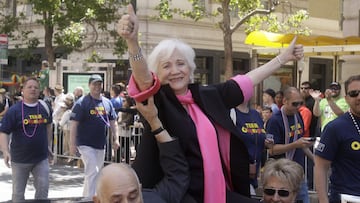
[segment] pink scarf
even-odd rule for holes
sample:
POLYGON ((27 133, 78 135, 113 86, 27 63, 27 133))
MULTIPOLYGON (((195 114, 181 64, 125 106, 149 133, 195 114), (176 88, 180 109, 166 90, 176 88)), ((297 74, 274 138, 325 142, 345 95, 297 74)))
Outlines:
POLYGON ((186 106, 189 114, 195 124, 196 128, 197 136, 199 143, 203 161, 204 179, 204 203, 226 203, 226 185, 224 175, 222 169, 220 157, 217 137, 216 132, 214 127, 210 121, 207 117, 202 111, 197 104, 195 104, 190 91, 189 91, 184 95, 177 95, 177 97, 181 103, 186 106))

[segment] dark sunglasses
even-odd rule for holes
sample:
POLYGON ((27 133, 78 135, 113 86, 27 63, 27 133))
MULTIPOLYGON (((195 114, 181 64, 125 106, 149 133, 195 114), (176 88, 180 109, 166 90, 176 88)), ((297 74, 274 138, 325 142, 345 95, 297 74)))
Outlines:
POLYGON ((271 196, 275 195, 276 192, 280 197, 288 197, 290 195, 290 191, 282 189, 277 190, 275 189, 265 188, 263 192, 267 195, 271 196))
POLYGON ((299 89, 303 90, 306 89, 306 90, 311 88, 309 87, 302 87, 299 89))
POLYGON ((304 102, 302 101, 298 102, 293 102, 291 103, 293 107, 298 107, 302 105, 303 105, 304 102))
POLYGON ((350 91, 346 94, 349 95, 351 97, 358 97, 358 96, 360 92, 360 90, 353 90, 351 91, 350 91))
POLYGON ((336 91, 341 89, 338 87, 331 87, 330 90, 336 91))

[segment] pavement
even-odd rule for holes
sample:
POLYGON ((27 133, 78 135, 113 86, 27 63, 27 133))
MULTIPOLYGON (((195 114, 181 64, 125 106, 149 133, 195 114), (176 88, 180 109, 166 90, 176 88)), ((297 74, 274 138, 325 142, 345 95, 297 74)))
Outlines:
MULTIPOLYGON (((59 162, 50 166, 50 184, 49 193, 48 197, 52 199, 78 199, 82 196, 83 182, 83 169, 76 166, 72 166, 61 164, 61 161, 57 161, 59 162)), ((6 166, 3 159, 0 154, 0 202, 5 202, 11 200, 12 190, 11 169, 6 166)), ((25 199, 34 199, 35 190, 33 186, 33 179, 31 174, 26 188, 25 195, 25 199)))

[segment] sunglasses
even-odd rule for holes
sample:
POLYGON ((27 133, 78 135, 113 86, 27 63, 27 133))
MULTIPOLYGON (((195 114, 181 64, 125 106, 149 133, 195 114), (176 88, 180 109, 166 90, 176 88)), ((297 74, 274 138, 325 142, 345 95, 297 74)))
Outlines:
POLYGON ((310 87, 302 87, 299 89, 304 90, 310 89, 310 87))
POLYGON ((359 95, 360 91, 360 90, 353 90, 351 91, 350 91, 346 94, 349 95, 351 97, 357 97, 359 95))
POLYGON ((336 91, 341 89, 338 87, 331 87, 330 90, 336 91))
POLYGON ((277 189, 265 188, 263 192, 267 195, 271 196, 275 195, 276 192, 280 197, 288 197, 290 195, 290 191, 282 189, 276 190, 277 189))
POLYGON ((302 101, 298 101, 300 102, 293 102, 291 103, 293 107, 298 107, 302 105, 303 105, 304 102, 302 101))

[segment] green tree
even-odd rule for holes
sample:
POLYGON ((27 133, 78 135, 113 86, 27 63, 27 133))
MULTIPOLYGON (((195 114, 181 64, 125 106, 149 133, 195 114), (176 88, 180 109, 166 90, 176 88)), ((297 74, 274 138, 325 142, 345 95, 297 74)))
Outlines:
MULTIPOLYGON (((75 50, 82 51, 92 47, 96 44, 107 46, 110 38, 115 38, 116 42, 120 46, 124 44, 110 25, 118 19, 120 15, 119 10, 126 2, 115 0, 41 0, 28 0, 28 3, 32 5, 33 12, 42 17, 36 22, 43 25, 45 36, 44 40, 47 57, 50 65, 52 65, 55 60, 55 48, 64 48, 68 52, 75 50), (103 36, 100 41, 100 35, 103 36)), ((115 51, 118 55, 125 51, 125 48, 118 47, 115 51)))
POLYGON ((230 78, 233 74, 232 34, 242 25, 246 25, 245 29, 247 33, 256 30, 262 29, 274 32, 283 32, 287 33, 290 32, 305 33, 309 32, 307 28, 301 28, 301 23, 304 20, 308 18, 307 12, 303 11, 299 11, 293 15, 287 16, 287 20, 280 23, 276 15, 267 15, 275 10, 275 6, 279 5, 279 1, 268 0, 267 5, 263 5, 260 0, 219 0, 211 1, 219 5, 215 10, 211 11, 206 10, 203 0, 188 0, 192 7, 190 10, 185 10, 171 7, 172 0, 160 0, 160 2, 155 9, 159 11, 158 19, 163 19, 170 20, 176 15, 186 18, 190 18, 196 21, 206 18, 214 18, 219 19, 215 26, 221 29, 223 33, 224 50, 225 62, 224 66, 225 70, 225 78, 230 78), (294 28, 299 28, 301 29, 292 29, 294 28))
MULTIPOLYGON (((31 52, 39 45, 39 40, 35 37, 30 37, 33 32, 32 30, 27 30, 21 29, 21 21, 26 19, 25 15, 21 12, 19 15, 15 15, 13 10, 8 6, 9 1, 0 1, 0 34, 7 34, 9 41, 13 42, 15 49, 15 55, 19 57, 29 59, 31 56, 31 52)), ((15 3, 17 2, 13 1, 15 3)))

